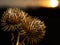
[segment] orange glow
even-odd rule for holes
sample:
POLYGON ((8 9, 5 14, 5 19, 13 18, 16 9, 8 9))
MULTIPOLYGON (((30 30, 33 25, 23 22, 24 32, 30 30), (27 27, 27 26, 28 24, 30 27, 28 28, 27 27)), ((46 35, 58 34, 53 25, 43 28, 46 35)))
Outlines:
POLYGON ((49 7, 49 0, 42 0, 38 2, 38 6, 43 7, 49 7))
POLYGON ((38 2, 38 6, 43 7, 53 7, 51 8, 57 7, 59 3, 58 0, 41 0, 38 2))

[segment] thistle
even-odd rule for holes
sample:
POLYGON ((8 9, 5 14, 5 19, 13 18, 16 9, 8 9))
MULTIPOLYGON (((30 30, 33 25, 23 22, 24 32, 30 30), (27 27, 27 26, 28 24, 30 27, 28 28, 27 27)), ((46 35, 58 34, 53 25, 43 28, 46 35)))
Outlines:
POLYGON ((44 22, 37 18, 32 18, 32 16, 30 16, 22 10, 21 10, 17 8, 10 8, 5 11, 7 12, 4 12, 1 19, 1 23, 2 29, 3 31, 7 31, 7 32, 11 31, 12 33, 11 32, 12 36, 11 41, 12 41, 12 45, 14 45, 14 39, 15 41, 14 36, 14 32, 17 31, 18 33, 16 45, 25 45, 25 41, 28 43, 26 44, 31 44, 32 45, 37 44, 40 40, 41 42, 41 38, 42 40, 45 35, 46 29, 45 31, 46 26, 45 26, 44 22), (23 37, 24 37, 22 41, 19 40, 23 37))

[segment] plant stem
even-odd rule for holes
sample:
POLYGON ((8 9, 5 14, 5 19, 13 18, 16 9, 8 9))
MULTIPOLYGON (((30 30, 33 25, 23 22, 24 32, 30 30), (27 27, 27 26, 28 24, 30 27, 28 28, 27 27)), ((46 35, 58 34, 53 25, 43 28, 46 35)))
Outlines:
POLYGON ((18 32, 17 42, 16 45, 20 45, 19 39, 20 37, 20 33, 18 32))
POLYGON ((14 45, 14 33, 12 31, 11 36, 12 34, 11 42, 12 40, 12 45, 14 45))

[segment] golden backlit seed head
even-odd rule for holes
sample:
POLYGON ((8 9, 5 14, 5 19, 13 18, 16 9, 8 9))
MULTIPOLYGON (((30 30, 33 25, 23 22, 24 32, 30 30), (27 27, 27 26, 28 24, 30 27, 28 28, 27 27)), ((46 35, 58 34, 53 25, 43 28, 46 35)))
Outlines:
POLYGON ((1 20, 1 26, 3 26, 3 28, 1 28, 5 31, 9 31, 12 30, 13 31, 18 30, 16 29, 22 27, 21 24, 22 26, 22 21, 24 21, 26 16, 27 16, 27 14, 21 10, 17 8, 10 8, 5 11, 7 12, 4 12, 1 20))

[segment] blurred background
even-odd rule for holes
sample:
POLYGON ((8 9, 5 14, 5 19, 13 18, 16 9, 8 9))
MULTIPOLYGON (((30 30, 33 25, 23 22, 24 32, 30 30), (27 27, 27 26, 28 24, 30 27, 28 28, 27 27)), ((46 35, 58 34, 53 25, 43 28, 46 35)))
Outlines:
MULTIPOLYGON (((12 7, 17 7, 23 10, 29 14, 29 15, 39 17, 39 19, 40 19, 45 22, 46 28, 47 26, 46 30, 46 34, 45 38, 37 45, 59 45, 60 43, 60 0, 30 0, 32 1, 28 0, 23 1, 25 0, 20 1, 22 0, 0 0, 0 19, 4 11, 6 11, 7 8, 12 7)), ((10 32, 4 32, 0 30, 0 44, 3 45, 11 45, 11 41, 10 38, 11 40, 11 36, 10 32)))
POLYGON ((60 0, 0 0, 0 6, 8 6, 17 7, 15 6, 24 8, 29 7, 35 7, 33 8, 40 7, 47 7, 51 8, 49 7, 53 8, 56 7, 60 7, 60 0))

